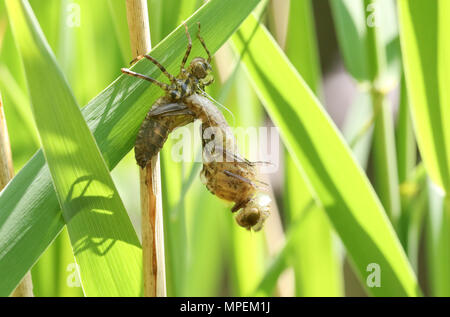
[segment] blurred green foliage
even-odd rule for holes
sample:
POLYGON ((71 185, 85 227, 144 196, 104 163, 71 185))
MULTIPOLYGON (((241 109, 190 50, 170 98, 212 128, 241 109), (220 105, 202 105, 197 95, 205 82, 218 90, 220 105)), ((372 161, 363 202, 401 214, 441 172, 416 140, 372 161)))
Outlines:
MULTIPOLYGON (((346 70, 353 79, 358 90, 349 109, 342 129, 345 141, 328 118, 320 104, 328 106, 323 82, 329 71, 319 69, 320 35, 315 32, 314 0, 285 0, 281 10, 280 0, 262 1, 255 12, 261 24, 251 34, 256 42, 244 43, 243 34, 249 35, 253 16, 234 37, 235 50, 227 42, 212 60, 216 82, 206 91, 232 112, 232 116, 223 111, 230 125, 244 127, 271 125, 267 109, 291 150, 286 156, 279 173, 271 177, 278 213, 274 212, 268 228, 258 233, 247 232, 236 225, 230 211, 230 206, 209 193, 199 180, 200 163, 174 162, 171 155, 172 147, 180 137, 174 133, 164 147, 161 157, 166 257, 167 291, 169 296, 246 296, 250 295, 341 296, 352 293, 342 267, 347 251, 362 287, 371 295, 420 295, 421 291, 415 281, 414 272, 426 294, 449 295, 449 267, 448 172, 449 168, 448 95, 445 88, 448 64, 449 40, 446 32, 449 26, 444 14, 448 0, 436 0, 433 5, 424 5, 422 0, 398 0, 400 19, 396 13, 394 0, 329 0, 334 23, 333 29, 346 70), (371 274, 363 265, 371 256, 381 263, 381 289, 370 289, 365 278, 371 274), (305 120, 314 134, 299 134, 298 126, 286 124, 294 115, 305 120), (393 103, 387 93, 400 89, 398 121, 393 116, 393 103), (290 88, 293 96, 302 96, 292 108, 281 99, 290 88), (340 175, 337 193, 331 194, 325 190, 335 175, 340 175), (423 274, 421 244, 426 245, 428 278, 423 274), (329 151, 313 163, 311 149, 318 148, 329 151), (270 55, 272 63, 258 73, 258 63, 270 55), (327 173, 316 174, 315 164, 331 166, 327 173), (265 85, 273 78, 278 78, 270 90, 265 85), (365 181, 364 170, 373 184, 373 188, 365 181), (263 31, 263 24, 269 25, 271 34, 263 31), (379 28, 368 25, 378 18, 379 28), (284 84, 289 75, 296 80, 284 84), (340 199, 340 203, 332 206, 329 202, 340 199), (416 138, 421 156, 417 156, 416 138), (275 70, 266 78, 267 70, 275 70), (305 149, 304 144, 315 145, 305 149)), ((79 105, 84 106, 118 78, 121 68, 129 64, 131 57, 125 2, 121 0, 29 0, 33 12, 79 105)), ((0 91, 3 97, 13 156, 15 170, 19 171, 41 146, 31 111, 27 80, 5 8, 5 3, 0 1, 0 91)), ((32 268, 35 296, 83 296, 69 237, 65 228, 46 250, 32 268)), ((156 46, 203 4, 202 0, 148 0, 152 48, 156 46)), ((138 172, 132 151, 120 161, 111 174, 136 232, 140 235, 139 188, 138 172)), ((181 55, 185 44, 184 40, 166 47, 167 56, 181 55)), ((242 153, 248 154, 249 146, 244 139, 238 139, 242 153)), ((156 89, 141 100, 153 100, 162 93, 156 89)), ((216 17, 202 17, 213 27, 216 17)), ((189 127, 199 139, 197 125, 189 127)), ((201 153, 198 142, 192 152, 201 153)), ((168 68, 177 69, 172 60, 168 68)), ((211 40, 219 31, 209 34, 211 40)))

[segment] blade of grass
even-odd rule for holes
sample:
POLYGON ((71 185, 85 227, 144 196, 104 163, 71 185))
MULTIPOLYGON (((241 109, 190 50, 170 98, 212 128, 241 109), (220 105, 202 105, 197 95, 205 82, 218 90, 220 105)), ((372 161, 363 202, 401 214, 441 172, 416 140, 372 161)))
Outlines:
POLYGON ((136 295, 140 293, 141 252, 139 242, 116 190, 105 164, 72 94, 63 77, 27 2, 8 1, 7 6, 14 32, 24 64, 32 105, 33 112, 52 178, 68 229, 75 256, 80 267, 80 273, 85 294, 91 296, 136 295))
POLYGON ((237 51, 243 54, 243 62, 248 70, 251 79, 258 94, 274 123, 279 127, 282 138, 299 169, 307 179, 350 254, 361 281, 365 281, 369 263, 378 263, 383 270, 384 283, 382 288, 367 288, 372 295, 393 296, 416 296, 421 294, 416 278, 383 208, 363 172, 356 162, 336 128, 327 115, 314 95, 264 28, 254 17, 250 17, 233 38, 237 51), (301 109, 293 105, 302 104, 301 109))
MULTIPOLYGON (((8 295, 63 227, 64 223, 43 154, 39 151, 0 194, 0 278, 2 282, 0 286, 0 295, 8 295), (19 264, 16 258, 21 258, 19 264)), ((140 124, 151 105, 161 93, 159 88, 123 75, 114 82, 83 108, 82 112, 102 152, 107 165, 111 169, 131 150, 140 124)), ((244 1, 236 0, 221 1, 211 0, 200 9, 186 22, 189 27, 195 28, 196 21, 202 23, 202 34, 212 54, 220 47, 255 7, 259 0, 244 1)), ((151 55, 164 64, 169 71, 175 73, 184 54, 186 42, 183 27, 179 27, 152 50, 151 55)), ((145 61, 140 61, 132 68, 136 71, 149 75, 156 79, 163 77, 157 67, 145 61)), ((193 56, 203 54, 203 49, 198 41, 194 41, 192 52, 193 56)))
POLYGON ((418 144, 427 170, 434 183, 447 193, 450 188, 450 162, 448 158, 450 154, 450 130, 445 128, 450 126, 449 103, 449 95, 447 87, 450 64, 448 60, 448 54, 450 50, 450 40, 445 34, 450 28, 448 20, 441 13, 448 8, 448 1, 434 1, 428 4, 417 1, 402 1, 398 2, 399 8, 401 31, 402 48, 406 79, 412 113, 418 144))
MULTIPOLYGON (((298 235, 307 235, 304 231, 304 226, 303 222, 309 222, 308 218, 312 218, 316 212, 324 212, 314 201, 311 196, 303 195, 309 190, 304 182, 296 184, 304 186, 295 188, 296 193, 302 192, 302 196, 310 197, 309 201, 297 198, 294 204, 299 205, 299 201, 304 201, 303 207, 296 217, 292 219, 288 219, 292 228, 291 232, 288 233, 286 244, 273 260, 268 269, 266 269, 264 276, 255 292, 255 296, 272 294, 273 289, 280 275, 292 261, 292 255, 295 256, 298 243, 294 243, 298 235)), ((349 144, 353 144, 352 150, 354 155, 362 167, 366 168, 369 154, 372 135, 372 124, 368 125, 373 119, 370 96, 366 93, 360 93, 356 98, 350 109, 343 129, 345 138, 349 144)), ((298 273, 295 277, 300 279, 296 281, 297 288, 302 287, 302 277, 298 273)), ((308 262, 311 260, 299 257, 293 261, 299 260, 308 262)), ((297 294, 302 294, 303 289, 297 289, 297 294)), ((308 269, 300 272, 308 274, 308 269)), ((289 203, 286 202, 285 208, 289 208, 289 203)), ((320 289, 320 294, 323 294, 324 289, 320 289)), ((312 242, 310 234, 308 243, 312 242)), ((289 164, 295 164, 292 159, 289 164)), ((321 247, 316 247, 315 252, 317 251, 321 247)), ((291 173, 295 172, 292 167, 291 173)), ((339 293, 343 290, 338 289, 339 293)), ((316 244, 314 240, 312 244, 316 244)), ((335 243, 334 248, 337 247, 335 243)))
MULTIPOLYGON (((325 213, 320 207, 315 206, 315 210, 308 217, 308 221, 302 224, 301 234, 296 234, 295 245, 292 249, 293 253, 290 259, 294 266, 297 296, 341 296, 343 289, 342 285, 339 258, 334 246, 331 228, 325 213)), ((289 13, 289 19, 285 51, 287 56, 308 85, 317 96, 321 95, 320 71, 312 8, 310 0, 291 1, 289 13)), ((313 199, 303 178, 290 155, 287 151, 285 157, 285 184, 284 195, 285 209, 290 220, 295 219, 305 206, 313 199), (299 192, 303 193, 300 197, 299 192)))
POLYGON ((431 231, 429 237, 429 263, 432 285, 432 294, 436 296, 450 296, 450 246, 449 242, 450 222, 449 214, 450 206, 450 128, 450 95, 448 91, 450 64, 448 57, 450 52, 450 41, 448 34, 450 23, 445 13, 450 9, 450 1, 435 1, 427 3, 419 1, 402 1, 398 2, 404 68, 407 88, 416 138, 425 167, 433 185, 430 184, 430 221, 431 231))
POLYGON ((79 274, 73 253, 67 229, 63 229, 48 249, 44 253, 36 264, 32 267, 33 289, 36 297, 80 297, 84 296, 80 281, 79 274))

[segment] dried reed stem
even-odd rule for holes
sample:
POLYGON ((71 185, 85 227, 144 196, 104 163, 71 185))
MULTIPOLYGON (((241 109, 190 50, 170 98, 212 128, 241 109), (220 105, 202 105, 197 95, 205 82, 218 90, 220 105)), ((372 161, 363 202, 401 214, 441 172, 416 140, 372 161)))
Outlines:
MULTIPOLYGON (((0 97, 0 192, 13 177, 14 173, 12 161, 11 150, 7 129, 6 122, 4 115, 1 94, 0 97)), ((28 272, 20 283, 11 295, 11 296, 16 297, 33 297, 33 288, 31 276, 31 272, 28 272)))
POLYGON ((10 144, 8 134, 5 117, 4 118, 3 106, 1 96, 0 97, 0 191, 6 186, 9 181, 13 178, 14 174, 11 152, 10 144))
MULTIPOLYGON (((159 154, 158 153, 144 169, 140 168, 140 182, 142 239, 143 259, 144 297, 159 297, 166 296, 163 226, 159 154)), ((128 24, 133 58, 147 53, 151 51, 150 33, 148 19, 147 0, 126 0, 128 24)))

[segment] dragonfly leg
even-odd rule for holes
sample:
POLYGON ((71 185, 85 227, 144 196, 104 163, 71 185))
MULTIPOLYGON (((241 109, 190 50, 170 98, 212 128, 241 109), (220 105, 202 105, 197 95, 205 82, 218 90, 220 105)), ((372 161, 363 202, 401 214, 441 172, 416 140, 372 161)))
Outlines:
POLYGON ((169 90, 169 85, 165 84, 145 75, 134 72, 126 68, 122 68, 121 71, 123 73, 127 75, 140 78, 148 81, 158 86, 164 90, 167 91, 169 90))
POLYGON ((201 27, 200 26, 200 22, 197 22, 198 28, 197 38, 198 38, 206 52, 208 56, 208 58, 207 60, 209 64, 211 63, 211 59, 212 59, 211 55, 208 49, 207 48, 203 38, 200 35, 200 31, 201 27))
POLYGON ((163 65, 161 64, 155 59, 149 55, 144 55, 144 57, 148 59, 153 63, 168 77, 171 82, 173 82, 175 81, 175 77, 167 71, 163 65))
POLYGON ((134 58, 130 63, 130 65, 132 65, 138 61, 144 58, 148 59, 149 60, 159 68, 164 75, 169 78, 170 81, 173 82, 175 81, 175 77, 166 70, 166 68, 155 59, 149 55, 145 54, 146 55, 140 55, 134 58))
POLYGON ((180 71, 183 72, 185 71, 185 65, 189 56, 189 55, 191 51, 192 45, 192 41, 190 35, 188 31, 188 28, 186 24, 184 22, 185 31, 188 41, 188 43, 184 58, 183 59, 180 67, 180 71))

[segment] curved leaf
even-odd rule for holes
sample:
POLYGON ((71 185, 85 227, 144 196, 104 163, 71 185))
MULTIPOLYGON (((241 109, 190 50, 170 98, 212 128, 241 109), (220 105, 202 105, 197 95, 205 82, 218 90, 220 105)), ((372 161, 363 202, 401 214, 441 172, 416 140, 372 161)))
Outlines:
POLYGON ((370 294, 385 296, 416 296, 421 294, 416 278, 394 231, 379 200, 365 175, 357 163, 340 134, 312 92, 287 59, 281 50, 265 29, 254 17, 250 17, 243 25, 233 39, 236 49, 242 53, 242 60, 248 70, 249 75, 260 98, 274 123, 279 127, 282 138, 297 167, 306 178, 317 199, 325 210, 351 257, 361 280, 365 282, 370 273, 366 271, 371 262, 378 264, 382 271, 382 287, 368 288, 370 294))
POLYGON ((84 291, 87 296, 136 296, 141 292, 142 258, 140 244, 107 168, 69 87, 59 68, 27 1, 7 1, 7 7, 14 33, 24 64, 32 105, 33 112, 52 178, 68 229, 72 246, 79 268, 84 291))

